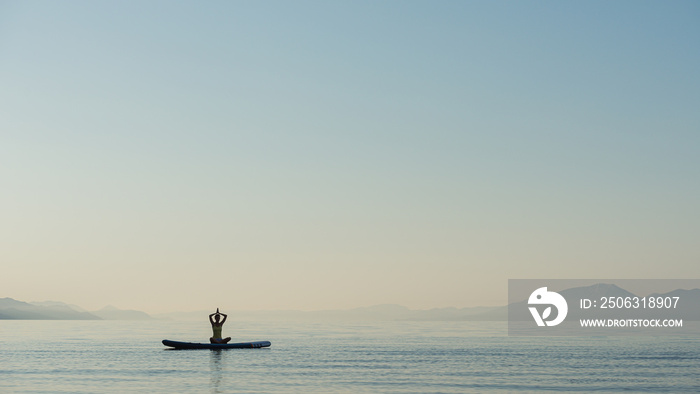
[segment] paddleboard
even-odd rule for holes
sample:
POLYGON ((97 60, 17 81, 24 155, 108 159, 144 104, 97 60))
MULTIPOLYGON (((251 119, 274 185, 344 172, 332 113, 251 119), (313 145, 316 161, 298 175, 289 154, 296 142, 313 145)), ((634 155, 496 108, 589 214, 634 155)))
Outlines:
POLYGON ((163 340, 162 343, 166 346, 178 349, 218 349, 241 348, 259 348, 272 346, 269 341, 261 341, 237 343, 218 344, 206 343, 202 343, 182 342, 167 340, 163 340))

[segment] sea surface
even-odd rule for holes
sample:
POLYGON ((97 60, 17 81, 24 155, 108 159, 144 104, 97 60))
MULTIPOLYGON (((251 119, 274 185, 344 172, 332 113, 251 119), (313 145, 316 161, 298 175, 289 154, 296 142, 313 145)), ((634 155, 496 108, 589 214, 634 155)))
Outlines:
POLYGON ((22 321, 0 320, 0 393, 45 393, 236 393, 240 392, 261 393, 289 392, 298 393, 376 393, 554 392, 565 391, 594 392, 700 392, 700 338, 694 337, 508 337, 506 323, 496 322, 261 322, 229 320, 224 327, 224 334, 232 336, 234 342, 269 340, 273 346, 264 349, 196 350, 167 350, 161 343, 162 339, 206 342, 211 332, 205 316, 202 322, 154 321, 139 322, 111 321, 22 321))

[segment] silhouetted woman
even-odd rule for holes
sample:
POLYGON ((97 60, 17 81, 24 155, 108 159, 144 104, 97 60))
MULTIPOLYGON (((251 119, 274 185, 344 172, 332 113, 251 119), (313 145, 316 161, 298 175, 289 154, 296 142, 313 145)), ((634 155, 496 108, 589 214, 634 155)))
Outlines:
POLYGON ((210 339, 211 343, 219 344, 223 344, 228 343, 231 339, 230 337, 222 338, 222 328, 227 318, 227 315, 219 312, 218 307, 216 313, 210 314, 209 319, 212 326, 213 335, 210 339), (223 318, 220 322, 220 316, 223 316, 223 318))

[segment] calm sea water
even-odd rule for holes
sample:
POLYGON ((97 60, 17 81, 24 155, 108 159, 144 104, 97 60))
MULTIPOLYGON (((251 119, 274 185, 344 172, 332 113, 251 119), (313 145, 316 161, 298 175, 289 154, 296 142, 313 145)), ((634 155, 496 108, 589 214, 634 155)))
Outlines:
POLYGON ((166 350, 160 340, 207 341, 211 330, 205 319, 201 322, 12 321, 0 320, 0 392, 48 392, 93 393, 166 392, 170 393, 287 392, 403 392, 425 393, 581 391, 616 392, 700 392, 700 339, 675 337, 519 338, 506 336, 506 325, 502 323, 436 322, 328 323, 243 322, 230 319, 223 331, 237 341, 270 340, 273 346, 267 349, 195 350, 166 350))

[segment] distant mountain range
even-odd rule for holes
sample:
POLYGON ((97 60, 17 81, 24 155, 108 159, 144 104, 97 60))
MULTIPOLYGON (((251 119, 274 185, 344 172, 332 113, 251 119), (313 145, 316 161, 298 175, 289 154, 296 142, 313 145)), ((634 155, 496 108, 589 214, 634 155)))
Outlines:
MULTIPOLYGON (((355 321, 369 320, 396 321, 507 321, 509 317, 509 307, 518 312, 511 318, 519 320, 531 320, 532 316, 526 306, 527 299, 509 305, 493 307, 439 308, 424 310, 413 310, 400 305, 388 304, 342 310, 298 311, 288 310, 266 311, 232 311, 230 315, 242 320, 305 320, 309 321, 320 320, 355 321)), ((700 320, 700 288, 690 290, 676 290, 662 294, 653 294, 653 296, 680 296, 686 308, 676 312, 664 310, 634 311, 635 316, 648 315, 652 318, 661 311, 670 317, 681 317, 691 320, 700 320)), ((633 293, 612 284, 599 284, 568 289, 558 292, 568 300, 585 298, 598 300, 602 297, 636 297, 633 293)), ((211 312, 205 311, 195 312, 181 312, 155 315, 156 318, 183 320, 203 320, 211 312)), ((569 315, 574 318, 581 313, 578 305, 570 305, 569 315)), ((611 309, 598 314, 602 316, 620 316, 620 310, 611 309)))
POLYGON ((112 306, 108 306, 97 311, 90 312, 77 306, 55 301, 37 302, 30 303, 16 300, 9 298, 0 298, 0 319, 27 320, 142 320, 151 319, 151 316, 144 312, 131 310, 121 310, 112 306))
MULTIPOLYGON (((491 307, 445 308, 437 308, 425 310, 413 310, 400 305, 388 304, 341 310, 300 311, 290 310, 264 311, 232 311, 228 314, 240 320, 324 320, 357 321, 367 320, 376 321, 507 321, 511 309, 511 319, 528 320, 532 318, 526 306, 527 299, 504 306, 491 307)), ((73 320, 144 320, 151 319, 196 320, 206 319, 212 311, 203 311, 164 313, 151 316, 144 312, 132 310, 122 310, 111 306, 95 311, 88 311, 77 306, 58 302, 37 302, 29 303, 7 298, 0 298, 0 319, 73 320)), ((632 293, 613 284, 599 284, 568 289, 558 292, 568 300, 587 298, 598 300, 602 297, 636 297, 632 293)), ((684 290, 678 289, 664 294, 653 294, 653 296, 680 296, 686 308, 682 311, 683 317, 689 320, 700 320, 700 289, 684 290)), ((569 305, 569 316, 576 317, 582 312, 577 305, 569 305)), ((621 310, 602 311, 602 316, 608 314, 619 316, 621 310)), ((646 311, 651 315, 657 311, 646 311)), ((635 316, 641 316, 637 310, 635 316)))
MULTIPOLYGON (((287 310, 245 311, 229 311, 230 318, 234 317, 239 320, 264 321, 278 321, 282 320, 295 321, 449 321, 472 320, 495 320, 488 318, 482 318, 488 313, 499 309, 502 307, 444 308, 438 308, 426 310, 413 310, 401 305, 391 304, 383 304, 374 306, 340 310, 327 310, 309 311, 287 310)), ((212 311, 200 311, 164 313, 154 315, 154 318, 179 320, 204 320, 212 311)))

